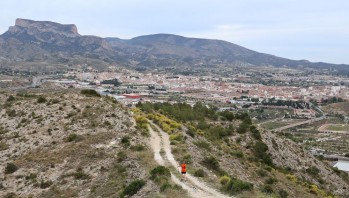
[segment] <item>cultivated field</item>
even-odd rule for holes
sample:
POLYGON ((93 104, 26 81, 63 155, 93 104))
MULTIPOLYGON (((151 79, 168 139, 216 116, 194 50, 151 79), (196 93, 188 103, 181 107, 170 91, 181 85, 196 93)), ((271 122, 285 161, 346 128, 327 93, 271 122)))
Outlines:
POLYGON ((349 125, 345 124, 324 124, 326 125, 322 125, 318 130, 321 132, 327 131, 340 132, 349 132, 349 125))

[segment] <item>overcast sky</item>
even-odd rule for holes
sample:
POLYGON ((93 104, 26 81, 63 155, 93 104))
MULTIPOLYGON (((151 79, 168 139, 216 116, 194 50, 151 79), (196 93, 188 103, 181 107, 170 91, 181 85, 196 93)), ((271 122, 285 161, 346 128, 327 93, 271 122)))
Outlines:
POLYGON ((169 33, 192 37, 226 40, 253 50, 293 59, 306 59, 312 61, 318 61, 349 64, 349 0, 343 0, 215 0, 2 0, 0 10, 0 30, 1 34, 14 24, 16 18, 23 18, 37 20, 53 21, 66 24, 76 24, 80 34, 107 37, 131 38, 140 35, 160 33, 169 33))

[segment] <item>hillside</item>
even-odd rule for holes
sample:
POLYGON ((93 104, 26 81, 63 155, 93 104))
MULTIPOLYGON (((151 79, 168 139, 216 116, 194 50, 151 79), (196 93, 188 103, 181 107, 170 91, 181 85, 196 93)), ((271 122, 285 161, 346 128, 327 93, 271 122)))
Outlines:
POLYGON ((254 51, 235 44, 219 40, 191 38, 168 34, 158 34, 141 36, 130 39, 108 38, 103 38, 95 36, 89 36, 79 35, 76 25, 64 25, 47 21, 35 21, 24 19, 17 19, 15 25, 9 28, 9 30, 0 36, 0 67, 25 70, 41 71, 46 68, 49 71, 57 71, 84 64, 104 71, 110 64, 134 67, 193 67, 197 68, 214 67, 221 67, 244 66, 242 67, 261 66, 288 67, 301 69, 308 68, 317 68, 330 70, 336 73, 346 74, 349 69, 348 65, 339 65, 324 63, 314 63, 304 60, 292 60, 254 51))
POLYGON ((116 197, 136 194, 135 197, 153 197, 161 194, 168 197, 172 195, 186 197, 185 193, 180 188, 161 193, 158 185, 148 178, 150 170, 156 166, 146 140, 135 127, 135 123, 127 110, 122 107, 113 99, 106 97, 97 97, 92 91, 81 94, 79 90, 61 91, 42 90, 41 91, 13 93, 1 92, 0 99, 0 197, 116 197))
POLYGON ((232 195, 236 197, 327 197, 335 195, 339 197, 349 197, 349 179, 347 174, 331 167, 305 151, 293 142, 280 135, 259 129, 253 126, 247 114, 218 113, 198 103, 193 107, 183 104, 153 104, 145 103, 132 110, 126 109, 113 99, 105 96, 101 97, 92 90, 61 90, 47 85, 47 89, 13 93, 2 90, 0 97, 0 197, 7 197, 165 197, 199 197, 203 195, 210 197, 224 197, 232 195), (181 181, 177 165, 185 161, 188 165, 187 180, 181 181))
POLYGON ((153 130, 167 133, 171 142, 171 148, 177 162, 188 162, 189 173, 199 178, 223 192, 239 197, 327 197, 334 196, 345 197, 349 196, 349 178, 347 173, 334 169, 328 164, 316 158, 295 143, 281 135, 255 128, 246 114, 236 114, 225 112, 217 113, 197 103, 194 107, 183 104, 170 105, 166 104, 153 104, 145 103, 137 106, 144 112, 139 114, 153 121, 152 125, 153 130))

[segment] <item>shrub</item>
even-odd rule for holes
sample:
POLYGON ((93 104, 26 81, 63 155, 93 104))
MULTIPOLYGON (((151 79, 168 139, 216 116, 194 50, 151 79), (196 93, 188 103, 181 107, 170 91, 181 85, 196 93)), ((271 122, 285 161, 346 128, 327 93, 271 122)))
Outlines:
POLYGON ((210 144, 206 141, 204 140, 198 140, 200 141, 195 141, 194 143, 197 147, 205 149, 209 151, 211 150, 210 144))
POLYGON ((121 162, 126 159, 127 156, 125 152, 123 151, 119 151, 117 154, 117 161, 120 162, 121 162))
POLYGON ((145 150, 145 146, 141 144, 136 144, 138 145, 131 146, 131 149, 135 151, 141 151, 145 150))
POLYGON ((270 177, 265 181, 266 184, 270 184, 271 185, 277 182, 278 181, 274 178, 270 177))
POLYGON ((255 156, 256 157, 262 162, 270 166, 273 166, 273 164, 272 160, 267 152, 268 150, 268 146, 264 143, 261 141, 257 141, 253 147, 253 152, 255 156))
POLYGON ((254 139, 260 140, 261 139, 261 135, 259 131, 255 126, 251 126, 250 128, 251 134, 252 132, 252 137, 256 138, 254 139))
POLYGON ((160 176, 170 177, 171 175, 170 170, 164 166, 159 166, 155 167, 154 169, 152 169, 150 173, 151 177, 149 178, 154 179, 157 177, 160 176))
POLYGON ((82 168, 78 168, 76 172, 74 173, 73 174, 74 178, 78 180, 85 180, 90 178, 90 176, 83 171, 82 168))
POLYGON ((182 134, 178 133, 174 134, 171 134, 169 138, 170 138, 170 141, 178 141, 178 142, 182 141, 184 137, 183 136, 182 134))
POLYGON ((96 91, 91 89, 87 89, 85 90, 81 90, 81 92, 80 93, 87 96, 92 97, 101 97, 101 95, 96 91))
POLYGON ((43 96, 39 96, 37 100, 37 103, 44 103, 48 100, 43 96))
POLYGON ((25 176, 25 179, 28 180, 35 180, 37 178, 37 174, 33 173, 28 174, 30 175, 25 176))
POLYGON ((49 180, 47 181, 43 181, 43 179, 40 183, 40 187, 41 189, 45 189, 49 187, 53 184, 53 182, 49 180))
POLYGON ((318 176, 318 175, 320 171, 317 167, 312 166, 306 169, 306 171, 307 173, 315 177, 318 176))
POLYGON ((5 168, 5 174, 11 174, 18 170, 18 167, 13 163, 7 163, 6 167, 5 168))
POLYGON ((191 155, 187 153, 188 154, 186 154, 182 157, 181 157, 179 161, 184 162, 187 164, 191 164, 192 163, 192 159, 191 155))
POLYGON ((204 170, 203 169, 199 169, 195 171, 194 174, 195 177, 205 177, 206 174, 204 170))
POLYGON ((126 195, 131 196, 135 194, 145 185, 145 181, 143 180, 136 180, 132 182, 127 186, 126 186, 122 193, 124 195, 126 195))
POLYGON ((225 175, 220 178, 220 182, 222 185, 226 185, 230 182, 231 178, 228 176, 225 175))
POLYGON ((242 151, 240 150, 233 152, 232 154, 237 157, 240 158, 242 158, 244 155, 242 151))
POLYGON ((10 117, 15 117, 16 116, 16 112, 17 111, 8 109, 7 111, 6 109, 6 114, 10 117))
POLYGON ((271 186, 272 185, 267 184, 265 186, 264 184, 261 188, 261 190, 262 192, 270 194, 274 192, 271 186))
POLYGON ((256 172, 259 176, 263 177, 267 176, 268 173, 266 173, 268 172, 262 169, 258 169, 256 172))
POLYGON ((72 133, 68 135, 67 140, 68 142, 72 142, 77 140, 78 136, 77 134, 73 133, 72 133))
POLYGON ((278 191, 278 193, 280 197, 281 198, 287 198, 288 196, 288 195, 287 191, 286 191, 282 189, 278 191))
POLYGON ((223 186, 223 190, 231 194, 235 194, 244 191, 252 190, 253 188, 253 184, 249 183, 250 182, 245 182, 236 178, 225 176, 227 178, 224 178, 224 182, 221 182, 221 183, 223 186))
POLYGON ((286 178, 295 183, 298 182, 298 178, 294 175, 290 174, 288 174, 287 173, 286 178))
POLYGON ((163 184, 160 186, 160 191, 163 192, 167 189, 172 187, 171 184, 170 184, 167 182, 163 184))
POLYGON ((211 170, 218 171, 220 170, 220 166, 218 161, 217 160, 217 159, 212 156, 208 156, 210 157, 206 157, 202 160, 202 164, 207 167, 207 168, 211 170))
POLYGON ((130 145, 130 137, 128 136, 124 136, 123 138, 122 136, 121 143, 126 146, 130 145))
POLYGON ((10 95, 7 99, 8 102, 14 101, 15 100, 14 96, 10 95))

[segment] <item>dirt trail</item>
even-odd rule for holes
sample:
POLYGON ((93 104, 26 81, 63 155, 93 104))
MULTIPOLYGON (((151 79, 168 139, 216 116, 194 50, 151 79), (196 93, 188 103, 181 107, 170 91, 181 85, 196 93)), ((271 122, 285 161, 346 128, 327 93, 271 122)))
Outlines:
MULTIPOLYGON (((151 141, 150 144, 154 153, 154 158, 158 164, 166 166, 166 162, 178 170, 179 164, 175 159, 171 151, 171 148, 168 134, 162 131, 158 126, 154 125, 160 132, 158 133, 153 130, 150 126, 148 126, 151 137, 150 136, 151 141), (161 148, 165 153, 165 159, 161 156, 160 152, 161 148)), ((194 198, 227 198, 229 197, 223 194, 211 188, 191 175, 187 173, 185 181, 180 180, 177 176, 171 173, 171 178, 173 182, 180 186, 184 189, 188 191, 189 195, 194 198)))

